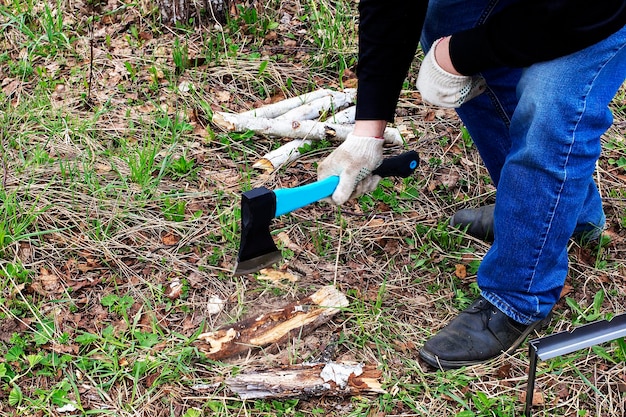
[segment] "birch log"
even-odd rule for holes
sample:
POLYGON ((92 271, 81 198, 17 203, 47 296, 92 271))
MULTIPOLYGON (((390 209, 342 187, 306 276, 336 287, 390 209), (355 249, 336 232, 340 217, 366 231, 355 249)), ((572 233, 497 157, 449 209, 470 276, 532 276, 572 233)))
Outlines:
POLYGON ((347 105, 351 104, 356 97, 356 90, 353 89, 340 92, 331 91, 326 95, 296 107, 281 115, 276 117, 276 119, 290 120, 294 121, 309 120, 316 119, 325 114, 328 114, 343 108, 347 105))
POLYGON ((310 102, 326 96, 332 95, 332 91, 327 89, 320 89, 314 91, 267 105, 256 108, 245 112, 239 113, 242 117, 250 117, 275 118, 280 116, 294 109, 310 102))
POLYGON ((342 308, 347 306, 348 302, 345 295, 332 286, 326 286, 309 296, 286 306, 284 308, 241 321, 213 332, 205 333, 198 336, 197 346, 209 359, 218 360, 234 356, 256 348, 284 343, 292 335, 304 336, 308 334, 314 329, 326 322, 342 308))
POLYGON ((356 110, 356 106, 349 106, 342 110, 329 117, 328 121, 339 124, 347 124, 351 125, 355 123, 356 110))
MULTIPOLYGON (((312 142, 310 139, 295 139, 278 148, 265 154, 261 159, 253 164, 253 168, 260 168, 266 170, 272 171, 285 164, 289 164, 299 158, 300 154, 300 148, 312 142)), ((329 117, 328 121, 334 124, 347 125, 352 129, 355 118, 356 106, 350 106, 329 117)))
POLYGON ((240 374, 236 376, 225 380, 225 384, 242 399, 269 399, 300 398, 304 399, 316 396, 343 396, 365 394, 377 394, 386 392, 379 381, 382 374, 375 366, 358 364, 330 362, 317 364, 305 364, 240 374))
MULTIPOLYGON (((335 138, 341 141, 354 129, 356 106, 350 106, 356 97, 356 89, 347 89, 342 92, 323 89, 312 92, 238 114, 223 112, 216 112, 213 117, 213 122, 227 131, 236 132, 251 130, 258 134, 280 137, 286 137, 294 139, 278 148, 267 153, 258 161, 254 163, 252 167, 273 171, 284 165, 293 162, 301 156, 300 149, 315 140, 330 138, 335 138), (328 119, 323 122, 316 119, 325 114, 329 114, 328 119)), ((384 133, 385 143, 395 145, 403 145, 403 139, 399 129, 388 127, 384 133)))
POLYGON ((220 112, 216 112, 213 117, 213 122, 219 126, 230 132, 238 132, 251 130, 259 134, 271 136, 286 137, 300 139, 307 139, 320 140, 326 138, 334 137, 343 140, 352 129, 352 126, 332 123, 328 123, 311 120, 295 121, 279 119, 273 119, 258 117, 246 117, 239 114, 220 112))

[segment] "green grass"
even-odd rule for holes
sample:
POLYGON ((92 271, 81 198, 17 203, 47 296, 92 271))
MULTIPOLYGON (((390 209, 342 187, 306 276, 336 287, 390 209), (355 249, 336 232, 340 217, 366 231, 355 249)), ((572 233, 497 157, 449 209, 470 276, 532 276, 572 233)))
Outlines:
MULTIPOLYGON (((406 147, 420 151, 422 163, 412 178, 383 180, 376 191, 338 209, 321 202, 273 220, 272 231, 285 260, 279 268, 294 279, 271 282, 254 275, 236 278, 231 275, 240 241, 240 193, 261 185, 271 188, 288 187, 314 181, 316 165, 336 144, 330 140, 308 146, 298 161, 270 175, 251 167, 259 158, 285 141, 248 132, 224 132, 210 122, 215 111, 245 111, 271 98, 290 97, 322 87, 338 89, 354 81, 357 13, 353 1, 266 2, 253 9, 240 5, 224 26, 162 28, 154 9, 141 2, 122 3, 86 2, 80 10, 72 2, 11 0, 0 5, 0 124, 0 414, 20 416, 95 415, 136 416, 361 416, 365 415, 506 416, 521 414, 528 358, 525 349, 486 365, 457 371, 433 372, 418 360, 418 348, 478 294, 475 272, 488 246, 446 226, 448 217, 460 207, 488 202, 495 192, 466 131, 452 114, 426 122, 422 105, 405 107, 397 122, 410 128, 406 147), (253 350, 247 357, 210 361, 195 342, 200 334, 282 306, 332 283, 349 297, 350 305, 309 335, 295 335, 276 349, 253 350), (376 364, 386 394, 277 399, 241 400, 229 391, 224 379, 254 369, 300 364, 330 352, 333 360, 376 364)), ((616 127, 607 133, 599 174, 612 236, 596 248, 572 245, 569 291, 558 305, 550 333, 622 312, 626 213, 623 156, 624 91, 615 98, 616 127)), ((621 340, 540 364, 538 381, 546 400, 535 411, 549 415, 617 414, 623 410, 622 376, 626 347, 621 340)), ((415 74, 412 68, 405 87, 411 90, 415 74)), ((409 90, 400 103, 413 100, 409 90)))

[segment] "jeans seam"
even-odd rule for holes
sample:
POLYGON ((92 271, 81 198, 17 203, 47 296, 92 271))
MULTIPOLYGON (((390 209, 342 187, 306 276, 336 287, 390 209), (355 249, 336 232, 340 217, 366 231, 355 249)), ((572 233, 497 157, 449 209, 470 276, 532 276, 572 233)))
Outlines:
POLYGON ((477 26, 484 23, 489 17, 498 4, 500 0, 494 0, 489 2, 481 14, 477 22, 477 26))

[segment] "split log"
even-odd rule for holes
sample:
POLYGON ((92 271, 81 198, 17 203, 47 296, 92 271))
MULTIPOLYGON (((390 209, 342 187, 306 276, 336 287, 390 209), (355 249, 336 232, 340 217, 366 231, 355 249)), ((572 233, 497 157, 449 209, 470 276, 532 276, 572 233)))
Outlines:
MULTIPOLYGON (((304 146, 313 142, 308 139, 295 139, 267 153, 261 158, 253 164, 253 168, 260 168, 272 172, 298 159, 301 155, 300 149, 304 146)), ((355 125, 338 125, 334 124, 324 124, 330 129, 328 137, 333 137, 338 140, 343 141, 353 129, 355 125), (337 126, 341 126, 340 130, 333 130, 337 126)), ((385 144, 401 146, 405 143, 399 130, 395 128, 387 127, 384 132, 385 144)), ((315 137, 316 140, 322 139, 315 137)))
POLYGON ((273 399, 296 398, 306 399, 317 396, 343 396, 386 393, 379 381, 382 373, 373 365, 330 362, 328 363, 306 364, 239 374, 234 377, 225 379, 225 384, 242 399, 273 399))
POLYGON ((314 329, 327 322, 342 308, 348 306, 348 301, 345 295, 332 286, 326 286, 309 296, 288 305, 284 308, 241 321, 213 332, 205 333, 198 336, 197 347, 210 359, 219 360, 246 352, 252 349, 284 343, 289 337, 296 336, 302 337, 308 334, 314 329))

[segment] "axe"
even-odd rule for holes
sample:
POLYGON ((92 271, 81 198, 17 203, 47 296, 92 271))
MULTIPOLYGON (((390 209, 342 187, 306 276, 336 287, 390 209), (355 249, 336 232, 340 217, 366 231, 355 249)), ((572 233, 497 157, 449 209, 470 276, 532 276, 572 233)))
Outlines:
MULTIPOLYGON (((281 252, 277 248, 270 232, 270 224, 272 219, 328 197, 332 195, 339 182, 339 176, 332 176, 300 187, 279 189, 272 191, 264 187, 259 187, 243 193, 241 201, 241 237, 237 263, 233 275, 238 276, 258 271, 271 265, 282 258, 281 252)), ((382 163, 372 174, 384 177, 396 176, 405 178, 411 175, 417 167, 419 160, 417 152, 410 151, 399 155, 384 159, 382 163)))

